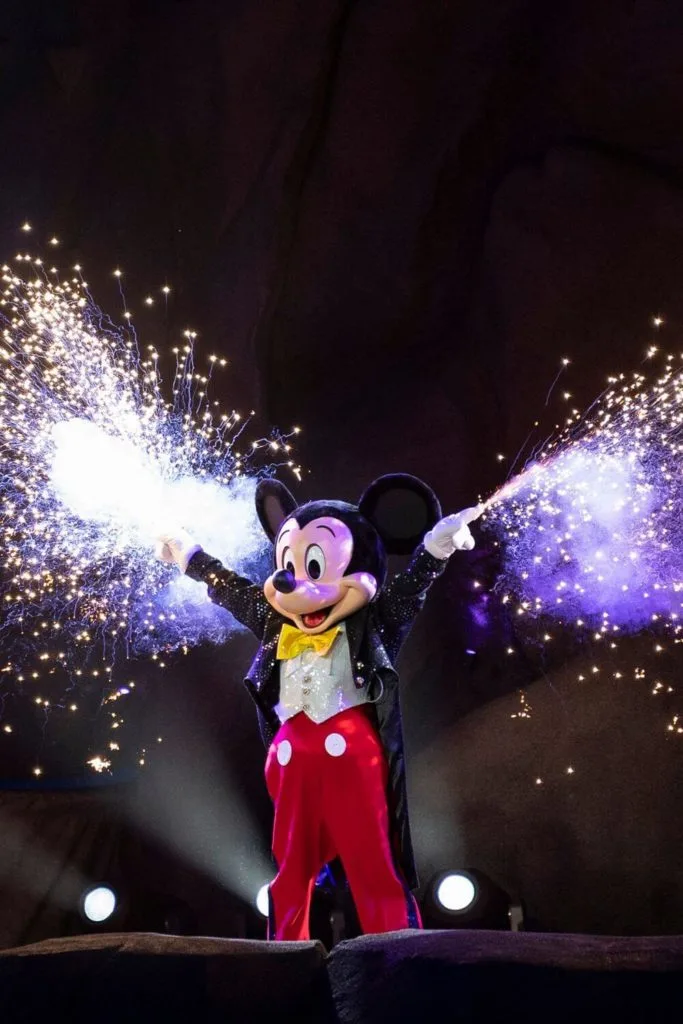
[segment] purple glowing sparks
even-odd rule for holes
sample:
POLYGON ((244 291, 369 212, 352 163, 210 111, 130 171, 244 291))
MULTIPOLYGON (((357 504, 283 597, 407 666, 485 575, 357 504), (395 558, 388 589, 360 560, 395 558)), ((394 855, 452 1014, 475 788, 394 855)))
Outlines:
POLYGON ((681 469, 683 414, 683 371, 680 358, 668 356, 658 378, 637 374, 610 379, 610 387, 583 418, 577 417, 563 434, 548 444, 537 459, 489 499, 483 521, 501 547, 502 566, 497 588, 504 602, 511 602, 518 616, 550 616, 579 629, 588 629, 601 635, 634 631, 653 624, 664 625, 678 635, 683 607, 683 473, 681 469))

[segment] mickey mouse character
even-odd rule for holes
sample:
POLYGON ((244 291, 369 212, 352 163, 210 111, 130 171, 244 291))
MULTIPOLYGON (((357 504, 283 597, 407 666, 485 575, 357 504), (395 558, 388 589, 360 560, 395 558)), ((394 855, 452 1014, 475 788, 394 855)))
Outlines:
POLYGON ((258 709, 262 734, 267 746, 266 784, 275 808, 272 847, 278 871, 270 886, 268 938, 299 941, 309 937, 309 912, 314 883, 322 867, 338 855, 344 867, 363 932, 381 932, 421 926, 418 905, 409 890, 417 884, 410 841, 396 657, 431 584, 444 570, 448 558, 455 550, 470 550, 475 544, 468 525, 482 513, 481 505, 442 519, 438 498, 425 483, 407 474, 391 474, 374 481, 356 505, 334 500, 313 501, 300 506, 285 486, 272 478, 257 484, 255 509, 274 550, 275 569, 262 587, 226 568, 202 550, 184 530, 159 538, 158 557, 177 564, 189 577, 207 584, 210 599, 228 610, 255 634, 261 644, 245 681, 258 709), (387 555, 415 552, 407 568, 386 582, 387 555))

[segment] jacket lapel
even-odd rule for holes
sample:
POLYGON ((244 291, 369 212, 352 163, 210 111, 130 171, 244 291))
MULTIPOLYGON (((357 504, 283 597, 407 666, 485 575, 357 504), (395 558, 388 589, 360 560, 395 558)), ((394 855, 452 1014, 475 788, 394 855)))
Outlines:
POLYGON ((346 621, 346 628, 349 648, 352 664, 356 665, 359 657, 364 636, 368 613, 367 606, 351 616, 346 621))

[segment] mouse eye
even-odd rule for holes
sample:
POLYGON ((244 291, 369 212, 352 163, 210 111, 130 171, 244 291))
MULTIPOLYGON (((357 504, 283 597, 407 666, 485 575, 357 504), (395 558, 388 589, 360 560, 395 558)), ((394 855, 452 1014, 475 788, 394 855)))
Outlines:
POLYGON ((326 564, 324 552, 319 545, 313 544, 308 547, 305 558, 306 571, 310 579, 317 580, 322 576, 325 570, 326 564))
POLYGON ((282 553, 282 568, 295 575, 295 568, 290 549, 289 547, 285 547, 282 553))

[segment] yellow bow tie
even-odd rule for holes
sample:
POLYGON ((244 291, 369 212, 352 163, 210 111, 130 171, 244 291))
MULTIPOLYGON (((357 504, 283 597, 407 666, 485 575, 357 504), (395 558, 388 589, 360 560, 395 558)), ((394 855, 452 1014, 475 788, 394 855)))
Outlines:
POLYGON ((313 635, 307 634, 292 626, 284 623, 279 637, 276 655, 278 660, 285 660, 293 658, 307 650, 312 650, 321 655, 327 655, 340 631, 340 626, 335 626, 322 633, 313 635))

